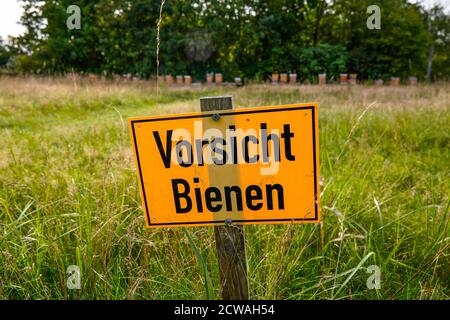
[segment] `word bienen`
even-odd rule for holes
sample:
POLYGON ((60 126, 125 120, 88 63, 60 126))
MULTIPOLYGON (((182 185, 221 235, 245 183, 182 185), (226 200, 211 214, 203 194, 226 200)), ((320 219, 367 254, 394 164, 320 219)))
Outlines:
MULTIPOLYGON (((265 191, 259 185, 249 185, 244 191, 238 186, 224 186, 222 191, 216 187, 208 187, 203 191, 200 187, 195 186, 193 191, 194 195, 191 195, 191 187, 188 181, 184 179, 173 179, 171 180, 176 212, 179 214, 192 212, 195 200, 195 206, 198 213, 204 212, 204 203, 207 209, 211 212, 228 211, 226 212, 238 211, 242 211, 244 202, 243 198, 245 197, 245 204, 247 208, 253 211, 257 211, 262 209, 264 205, 264 198, 267 205, 267 210, 274 210, 274 196, 276 193, 277 205, 278 210, 284 209, 284 191, 282 185, 278 184, 269 184, 265 185, 265 191), (235 204, 233 207, 233 201, 235 204)), ((199 178, 193 178, 194 184, 199 183, 199 178)))

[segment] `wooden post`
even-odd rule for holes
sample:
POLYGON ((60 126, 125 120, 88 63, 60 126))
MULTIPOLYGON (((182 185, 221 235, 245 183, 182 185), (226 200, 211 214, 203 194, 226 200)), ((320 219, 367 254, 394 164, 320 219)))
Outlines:
MULTIPOLYGON (((236 225, 231 222, 231 224, 214 227, 216 246, 219 268, 221 287, 221 295, 224 300, 249 300, 246 256, 245 245, 245 239, 244 230, 242 225, 236 225)), ((200 98, 201 112, 232 109, 232 96, 226 96, 224 97, 208 97, 200 98)))

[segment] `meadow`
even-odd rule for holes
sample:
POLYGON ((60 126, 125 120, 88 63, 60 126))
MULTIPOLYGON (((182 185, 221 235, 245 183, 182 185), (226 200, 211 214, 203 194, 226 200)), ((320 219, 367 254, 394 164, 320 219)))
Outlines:
POLYGON ((158 91, 153 81, 114 82, 49 78, 16 78, 0 77, 0 299, 193 299, 220 298, 218 269, 212 227, 157 229, 145 230, 131 144, 126 119, 132 116, 198 111, 200 96, 232 94, 235 107, 274 105, 317 101, 319 105, 321 196, 322 223, 307 225, 263 225, 245 226, 251 299, 450 299, 450 232, 449 228, 450 152, 450 83, 397 87, 314 85, 280 86, 253 84, 239 88, 225 87, 162 87, 158 91), (81 290, 68 290, 66 268, 75 264, 81 269, 81 290), (372 265, 378 266, 381 273, 380 289, 366 287, 372 265))

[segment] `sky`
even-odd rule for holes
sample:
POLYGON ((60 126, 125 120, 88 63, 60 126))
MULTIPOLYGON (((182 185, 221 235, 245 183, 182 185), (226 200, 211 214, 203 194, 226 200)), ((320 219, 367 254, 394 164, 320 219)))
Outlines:
MULTIPOLYGON (((24 32, 24 28, 18 23, 22 12, 22 8, 18 0, 1 0, 0 9, 0 36, 5 42, 9 36, 16 36, 21 34, 24 32)), ((446 12, 450 12, 450 0, 410 0, 410 2, 422 2, 428 7, 435 3, 440 3, 446 8, 446 12)))
POLYGON ((0 37, 6 41, 9 35, 16 36, 24 32, 23 27, 18 24, 22 11, 21 5, 19 4, 17 0, 1 0, 0 9, 0 37))

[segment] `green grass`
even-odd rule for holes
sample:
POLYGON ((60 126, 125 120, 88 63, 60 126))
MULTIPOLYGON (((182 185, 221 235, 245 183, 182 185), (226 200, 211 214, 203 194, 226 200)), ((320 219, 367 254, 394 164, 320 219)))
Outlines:
POLYGON ((189 238, 181 228, 145 230, 126 118, 131 116, 183 112, 199 110, 199 97, 207 95, 233 94, 235 106, 254 106, 319 101, 322 225, 265 225, 245 226, 251 299, 450 299, 450 233, 449 229, 450 153, 450 84, 395 88, 319 86, 280 87, 255 85, 242 88, 162 89, 158 96, 153 83, 74 83, 59 79, 22 79, 0 78, 0 299, 185 299, 220 298, 218 269, 212 227, 188 228, 189 238), (70 264, 81 267, 81 290, 68 290, 66 270, 70 264), (366 285, 369 265, 378 265, 381 271, 381 290, 369 290, 366 285))

